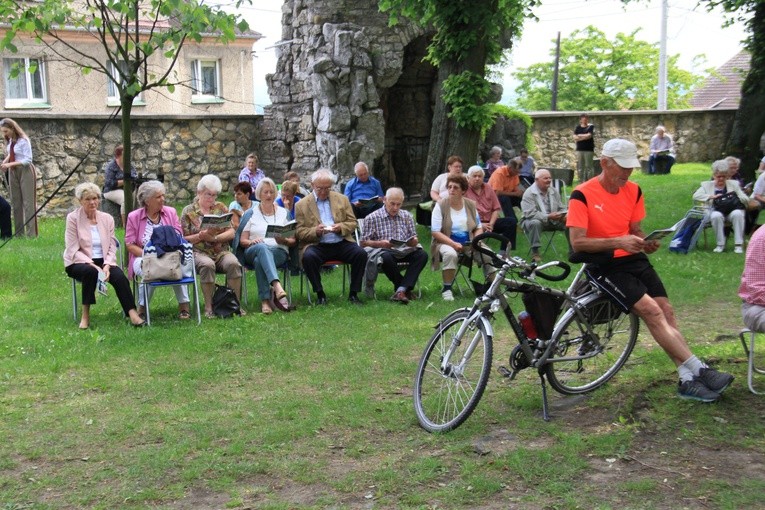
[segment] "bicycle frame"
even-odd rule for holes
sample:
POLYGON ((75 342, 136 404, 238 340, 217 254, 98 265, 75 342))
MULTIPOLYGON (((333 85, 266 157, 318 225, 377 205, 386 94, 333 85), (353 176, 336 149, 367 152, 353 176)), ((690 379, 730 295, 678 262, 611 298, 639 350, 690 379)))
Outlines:
MULTIPOLYGON (((536 368, 542 385, 543 419, 549 420, 546 386, 548 382, 555 390, 567 395, 585 393, 605 383, 621 368, 631 352, 637 337, 637 319, 633 316, 627 320, 627 328, 621 327, 623 310, 619 310, 597 283, 589 278, 585 266, 581 266, 565 290, 553 288, 534 280, 562 281, 569 276, 571 268, 565 262, 553 261, 537 266, 518 257, 500 256, 481 243, 479 236, 472 241, 472 247, 486 256, 496 271, 485 293, 476 297, 471 307, 459 308, 440 321, 421 358, 415 381, 415 408, 421 425, 431 432, 450 430, 463 422, 475 408, 486 386, 493 362, 492 340, 494 336, 492 320, 501 309, 518 343, 512 349, 509 357, 510 369, 500 366, 499 371, 510 380, 524 368, 536 368), (550 338, 529 338, 513 312, 510 300, 521 294, 547 294, 533 300, 538 306, 525 299, 527 309, 545 311, 548 302, 558 316, 554 324, 539 324, 540 332, 550 338), (614 332, 619 336, 616 344, 611 342, 614 332), (561 271, 545 271, 554 267, 561 271)), ((489 233, 481 235, 504 241, 498 234, 489 233)))

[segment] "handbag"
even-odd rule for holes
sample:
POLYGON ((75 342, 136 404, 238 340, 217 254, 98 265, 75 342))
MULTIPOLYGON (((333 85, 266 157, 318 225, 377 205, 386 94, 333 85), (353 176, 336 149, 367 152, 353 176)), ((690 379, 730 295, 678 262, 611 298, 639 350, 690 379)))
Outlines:
POLYGON ((745 205, 741 201, 735 192, 727 192, 713 200, 713 208, 725 216, 738 209, 745 209, 745 205))
POLYGON ((159 257, 154 253, 147 253, 143 255, 141 266, 143 277, 143 281, 148 282, 167 280, 179 280, 182 278, 181 255, 180 251, 168 252, 159 257))
POLYGON ((241 311, 240 304, 233 290, 229 287, 216 284, 212 302, 212 309, 214 314, 219 317, 226 318, 232 317, 234 315, 241 315, 241 311))

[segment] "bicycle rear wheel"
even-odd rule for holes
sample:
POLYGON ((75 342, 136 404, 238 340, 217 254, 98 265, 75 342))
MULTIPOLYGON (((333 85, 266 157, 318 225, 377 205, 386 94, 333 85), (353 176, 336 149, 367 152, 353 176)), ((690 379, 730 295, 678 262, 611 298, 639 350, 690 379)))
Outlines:
POLYGON ((546 367, 547 378, 552 388, 563 394, 578 394, 590 391, 603 385, 617 373, 625 363, 635 346, 639 325, 637 316, 631 313, 626 314, 607 298, 599 298, 586 305, 582 314, 586 322, 573 313, 569 315, 556 337, 557 345, 546 367), (568 361, 555 361, 560 358, 586 356, 590 357, 568 361), (590 335, 587 322, 591 327, 590 335))
POLYGON ((469 310, 457 310, 442 320, 424 351, 417 370, 414 387, 414 406, 417 417, 421 426, 430 432, 444 432, 452 430, 464 422, 474 410, 481 398, 489 377, 492 357, 492 339, 480 316, 471 322, 453 352, 445 371, 441 366, 442 361, 464 322, 469 318, 469 310), (463 360, 464 355, 472 344, 473 350, 470 356, 463 360))

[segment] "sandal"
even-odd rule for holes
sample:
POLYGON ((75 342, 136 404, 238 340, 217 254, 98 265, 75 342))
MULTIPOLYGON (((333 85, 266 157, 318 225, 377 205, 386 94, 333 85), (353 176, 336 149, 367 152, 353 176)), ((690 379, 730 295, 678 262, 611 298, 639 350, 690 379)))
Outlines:
POLYGON ((178 315, 178 318, 181 320, 189 320, 191 317, 190 311, 186 310, 181 310, 178 315))
POLYGON ((268 315, 273 313, 273 309, 271 307, 267 302, 263 302, 261 305, 261 311, 264 315, 268 315))
POLYGON ((280 310, 286 312, 290 312, 290 307, 289 302, 287 298, 287 293, 282 293, 282 294, 274 298, 274 305, 280 310))
POLYGON ((213 311, 206 311, 205 313, 205 317, 208 319, 212 319, 216 318, 216 316, 213 311))

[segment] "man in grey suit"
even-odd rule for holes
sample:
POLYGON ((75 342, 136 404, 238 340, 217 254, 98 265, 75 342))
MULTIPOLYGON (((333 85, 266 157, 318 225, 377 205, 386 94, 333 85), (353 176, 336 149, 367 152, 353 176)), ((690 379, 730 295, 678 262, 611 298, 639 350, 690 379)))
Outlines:
POLYGON ((532 261, 541 262, 541 256, 539 252, 540 242, 540 235, 543 230, 564 230, 566 221, 566 210, 562 203, 559 192, 552 186, 552 178, 550 172, 545 169, 539 169, 535 175, 535 182, 524 192, 521 204, 522 215, 521 226, 529 239, 532 252, 532 261))

